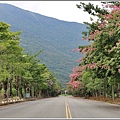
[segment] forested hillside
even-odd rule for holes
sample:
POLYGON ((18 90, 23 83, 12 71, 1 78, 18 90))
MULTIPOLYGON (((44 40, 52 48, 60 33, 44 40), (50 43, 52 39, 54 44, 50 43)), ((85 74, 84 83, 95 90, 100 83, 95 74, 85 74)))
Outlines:
POLYGON ((0 4, 0 10, 1 12, 0 17, 0 21, 5 22, 6 22, 11 25, 11 30, 14 31, 22 31, 20 44, 25 50, 31 54, 33 54, 40 50, 43 50, 38 57, 40 58, 41 62, 45 62, 50 69, 54 72, 57 78, 63 86, 69 81, 69 74, 73 71, 71 71, 73 67, 77 65, 76 60, 80 58, 80 54, 76 53, 73 53, 72 50, 73 49, 78 47, 78 45, 85 45, 89 43, 86 41, 81 40, 82 36, 82 31, 85 31, 86 29, 85 25, 83 24, 72 22, 68 22, 59 20, 49 17, 44 16, 39 14, 24 10, 14 6, 7 4, 0 4))

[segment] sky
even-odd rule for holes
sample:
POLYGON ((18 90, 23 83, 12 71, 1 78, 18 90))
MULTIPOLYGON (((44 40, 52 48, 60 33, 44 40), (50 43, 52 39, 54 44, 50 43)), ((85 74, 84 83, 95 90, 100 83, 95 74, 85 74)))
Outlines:
MULTIPOLYGON (((78 8, 77 9, 76 4, 78 4, 83 1, 0 1, 0 3, 6 3, 14 5, 25 10, 27 10, 37 13, 47 16, 59 19, 60 20, 62 20, 72 22, 76 22, 81 23, 86 22, 90 22, 90 16, 89 14, 84 12, 78 8)), ((91 2, 91 3, 96 5, 100 5, 100 1, 84 1, 84 3, 86 3, 91 2)))

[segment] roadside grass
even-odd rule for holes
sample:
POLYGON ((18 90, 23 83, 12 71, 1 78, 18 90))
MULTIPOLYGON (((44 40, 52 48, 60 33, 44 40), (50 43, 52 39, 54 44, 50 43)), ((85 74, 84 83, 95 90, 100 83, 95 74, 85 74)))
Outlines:
POLYGON ((112 98, 106 97, 106 98, 99 96, 101 97, 89 97, 88 99, 100 101, 106 102, 114 104, 116 104, 120 105, 120 98, 115 98, 113 101, 112 98))
POLYGON ((59 96, 68 96, 68 94, 62 94, 59 96))

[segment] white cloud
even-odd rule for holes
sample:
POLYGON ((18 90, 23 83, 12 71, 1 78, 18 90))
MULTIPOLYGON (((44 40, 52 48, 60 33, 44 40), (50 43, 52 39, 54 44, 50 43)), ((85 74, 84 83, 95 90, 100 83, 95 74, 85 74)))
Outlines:
MULTIPOLYGON (((23 9, 38 13, 44 15, 51 17, 52 17, 62 20, 69 21, 73 21, 81 23, 84 21, 88 22, 90 21, 89 16, 90 18, 89 14, 84 12, 76 7, 76 3, 77 4, 81 3, 78 1, 0 1, 0 3, 6 3, 14 5, 23 9)), ((100 4, 100 1, 83 1, 86 3, 90 2, 94 4, 100 4)))

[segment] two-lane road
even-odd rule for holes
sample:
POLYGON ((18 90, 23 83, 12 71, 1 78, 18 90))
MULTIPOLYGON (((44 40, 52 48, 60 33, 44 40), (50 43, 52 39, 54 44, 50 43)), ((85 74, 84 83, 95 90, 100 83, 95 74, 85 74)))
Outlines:
POLYGON ((120 118, 120 106, 118 105, 114 105, 106 103, 95 101, 84 99, 77 98, 71 97, 70 96, 66 97, 61 96, 59 97, 43 99, 35 101, 31 101, 27 102, 19 103, 3 107, 0 108, 0 118, 120 118))

